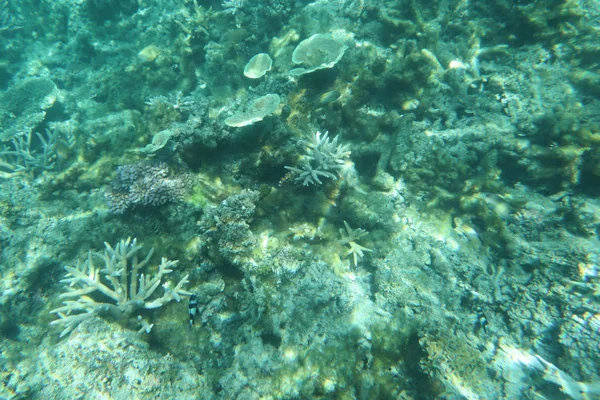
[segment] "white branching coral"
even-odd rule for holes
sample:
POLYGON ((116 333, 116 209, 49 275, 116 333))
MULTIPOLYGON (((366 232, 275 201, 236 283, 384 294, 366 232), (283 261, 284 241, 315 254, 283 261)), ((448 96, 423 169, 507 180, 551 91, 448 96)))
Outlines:
POLYGON ((332 141, 328 137, 328 131, 321 136, 321 132, 317 131, 311 141, 301 141, 307 148, 307 152, 300 168, 285 166, 285 168, 297 174, 296 181, 301 181, 304 186, 315 184, 322 184, 320 178, 337 179, 339 173, 350 154, 347 145, 337 145, 338 135, 332 141))
POLYGON ((368 232, 362 228, 352 229, 346 221, 342 221, 344 222, 345 230, 340 228, 339 230, 341 237, 341 244, 347 244, 350 248, 347 254, 348 255, 352 254, 355 266, 357 265, 358 259, 363 257, 365 252, 371 252, 372 250, 365 247, 355 242, 361 238, 368 234, 368 232))
POLYGON ((239 10, 241 9, 244 3, 244 0, 223 0, 222 5, 224 12, 234 14, 239 10))
MULTIPOLYGON (((109 314, 118 319, 128 318, 136 310, 157 308, 173 300, 180 301, 182 296, 192 295, 182 288, 188 281, 189 275, 184 276, 174 288, 170 288, 169 282, 162 284, 165 293, 160 297, 151 299, 162 282, 163 277, 171 273, 178 262, 162 258, 156 274, 152 277, 145 275, 139 271, 147 265, 153 253, 153 248, 140 262, 138 254, 142 247, 137 245, 136 239, 128 239, 119 242, 114 248, 105 242, 105 252, 89 252, 87 259, 76 267, 66 266, 67 275, 61 282, 66 284, 67 291, 59 296, 66 299, 61 307, 50 311, 57 315, 58 319, 50 323, 64 326, 61 337, 73 330, 80 322, 96 314, 109 314), (94 263, 94 258, 99 258, 104 266, 98 268, 94 263), (94 298, 87 295, 94 293, 94 298), (116 303, 105 302, 111 300, 116 303)), ((143 327, 139 330, 148 332, 152 326, 138 316, 143 327)))

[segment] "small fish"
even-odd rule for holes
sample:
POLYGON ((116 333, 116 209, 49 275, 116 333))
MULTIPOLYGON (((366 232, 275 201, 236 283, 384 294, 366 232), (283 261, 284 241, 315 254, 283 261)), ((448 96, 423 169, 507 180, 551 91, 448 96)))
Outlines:
POLYGON ((193 327, 195 318, 198 311, 198 307, 197 296, 194 294, 192 294, 189 299, 188 309, 189 317, 189 323, 191 329, 193 327))
POLYGON ((320 108, 325 106, 335 101, 340 98, 341 94, 340 92, 336 90, 332 90, 322 94, 317 100, 316 102, 317 108, 320 108))
POLYGON ((476 311, 476 316, 477 318, 474 329, 475 333, 480 332, 478 331, 483 331, 483 333, 488 333, 488 321, 486 316, 483 310, 479 306, 476 311))

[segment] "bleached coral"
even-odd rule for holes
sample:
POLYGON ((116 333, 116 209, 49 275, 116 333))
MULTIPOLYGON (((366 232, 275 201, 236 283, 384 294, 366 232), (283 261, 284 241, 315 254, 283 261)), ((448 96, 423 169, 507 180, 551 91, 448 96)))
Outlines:
MULTIPOLYGON (((51 311, 57 315, 58 319, 50 323, 64 326, 61 337, 73 330, 81 321, 97 314, 109 314, 118 319, 126 318, 138 309, 152 309, 157 308, 173 300, 180 301, 182 296, 192 295, 183 289, 184 285, 188 283, 188 275, 184 276, 172 290, 169 286, 169 282, 163 283, 164 293, 161 297, 150 299, 161 284, 163 277, 171 273, 179 261, 169 261, 163 257, 158 267, 158 272, 152 278, 139 272, 143 267, 147 265, 153 253, 153 249, 140 261, 137 256, 142 247, 137 245, 136 239, 127 239, 119 242, 114 248, 105 242, 105 251, 102 253, 90 251, 84 263, 74 267, 66 266, 67 275, 61 282, 67 284, 67 291, 59 296, 66 299, 62 306, 51 311), (94 257, 101 259, 104 268, 95 266, 94 257), (94 299, 87 295, 100 292, 94 299), (108 302, 112 300, 115 304, 108 302)), ((143 320, 141 331, 149 332, 152 326, 143 320)))

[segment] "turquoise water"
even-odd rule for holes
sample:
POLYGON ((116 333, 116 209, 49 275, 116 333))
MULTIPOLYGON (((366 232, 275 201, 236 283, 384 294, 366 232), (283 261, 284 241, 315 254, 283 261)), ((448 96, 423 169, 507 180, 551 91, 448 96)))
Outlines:
POLYGON ((600 280, 599 276, 600 188, 600 6, 594 1, 316 1, 0 0, 0 399, 600 399, 600 280))

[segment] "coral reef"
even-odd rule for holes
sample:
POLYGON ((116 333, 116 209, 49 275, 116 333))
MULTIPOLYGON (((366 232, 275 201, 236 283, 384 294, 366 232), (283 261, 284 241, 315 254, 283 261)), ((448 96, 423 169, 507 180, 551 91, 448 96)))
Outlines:
POLYGON ((600 261, 600 75, 598 71, 600 7, 590 0, 554 2, 495 0, 480 2, 369 0, 176 1, 172 0, 0 0, 0 399, 94 398, 327 399, 597 399, 600 261), (128 237, 137 237, 164 258, 155 260, 128 237))

